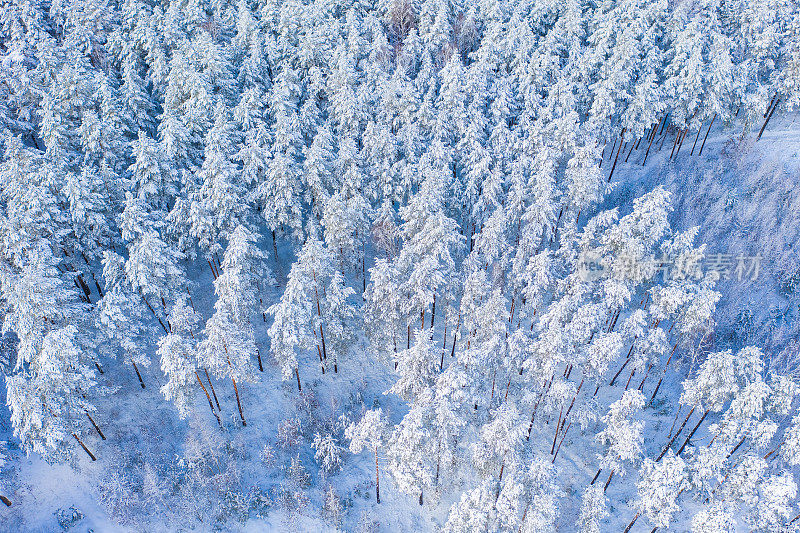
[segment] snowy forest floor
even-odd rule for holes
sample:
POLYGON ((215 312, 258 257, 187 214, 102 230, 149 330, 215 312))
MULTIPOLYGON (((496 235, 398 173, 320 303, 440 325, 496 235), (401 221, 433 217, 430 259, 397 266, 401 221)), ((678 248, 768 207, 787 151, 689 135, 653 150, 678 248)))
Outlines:
MULTIPOLYGON (((338 361, 339 372, 322 375, 314 353, 301 359, 302 396, 294 381, 280 382, 280 373, 268 358, 266 322, 256 328, 265 367, 259 382, 241 385, 240 390, 247 428, 239 422, 232 385, 215 380, 214 386, 225 417, 221 431, 201 393, 189 418, 182 422, 158 390, 165 380, 151 346, 151 367, 142 370, 144 391, 129 365, 116 365, 100 378, 116 392, 94 417, 108 439, 94 435, 85 442, 99 459, 94 463, 82 452, 72 464, 50 465, 34 454, 26 456, 18 449, 10 449, 2 478, 14 506, 0 506, 0 531, 158 531, 171 530, 326 531, 331 527, 318 516, 330 485, 344 505, 342 530, 435 531, 444 521, 450 501, 420 506, 415 498, 398 493, 388 476, 381 478, 381 504, 375 503, 374 458, 367 451, 357 456, 344 453, 342 470, 325 478, 314 460, 313 436, 318 427, 336 425, 330 413, 346 413, 355 420, 363 409, 381 406, 394 422, 403 417, 403 405, 396 396, 382 394, 393 384, 392 363, 369 357, 338 361), (311 479, 303 490, 309 501, 293 515, 277 502, 280 487, 291 482, 288 472, 293 457, 298 457, 311 479), (293 439, 286 420, 300 420, 300 435, 293 439), (212 474, 201 482, 192 478, 194 472, 205 469, 212 474), (166 486, 167 481, 186 486, 166 486)), ((645 146, 634 151, 626 163, 621 156, 613 178, 614 188, 601 208, 618 207, 625 213, 632 199, 660 184, 674 193, 673 229, 700 226, 699 242, 707 244, 709 253, 763 255, 762 268, 757 281, 721 280, 718 286, 724 297, 717 309, 718 327, 708 349, 736 348, 746 342, 760 344, 766 353, 777 354, 770 363, 794 372, 799 324, 797 300, 793 296, 797 283, 800 193, 800 116, 775 116, 759 141, 756 132, 742 133, 735 127, 714 126, 701 156, 690 154, 695 135, 688 137, 676 157, 669 158, 675 131, 657 137, 645 167, 641 165, 645 146)), ((559 531, 573 531, 580 506, 580 495, 596 471, 596 460, 579 441, 595 434, 590 430, 570 432, 556 461, 562 497, 559 502, 559 531)), ((678 373, 669 372, 661 399, 646 409, 648 436, 644 442, 662 442, 651 435, 666 432, 673 420, 679 381, 689 373, 691 361, 685 361, 678 373)), ((205 318, 210 315, 213 301, 198 298, 210 294, 211 274, 208 268, 193 271, 195 303, 205 318)), ((634 514, 628 508, 612 508, 608 531, 621 531, 634 514)), ((634 482, 611 484, 611 502, 623 502, 633 496, 634 482)), ((8 409, 0 407, 0 438, 15 446, 8 409)), ((543 449, 550 447, 553 435, 535 431, 530 439, 543 449)), ((271 265, 282 282, 292 258, 281 257, 281 266, 271 265)), ((352 348, 353 353, 370 350, 362 338, 352 348)), ((612 163, 607 150, 602 169, 607 173, 612 163)), ((350 279, 351 286, 361 288, 361 279, 350 279)), ((441 344, 441 324, 437 324, 437 335, 441 344)), ((280 285, 271 296, 278 299, 280 285)), ((605 393, 619 395, 608 387, 605 393)))

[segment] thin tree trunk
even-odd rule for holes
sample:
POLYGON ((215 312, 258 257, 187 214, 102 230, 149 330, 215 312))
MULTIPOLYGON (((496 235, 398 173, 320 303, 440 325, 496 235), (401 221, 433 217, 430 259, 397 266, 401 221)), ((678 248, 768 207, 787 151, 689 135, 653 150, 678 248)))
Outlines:
POLYGON ((142 389, 146 388, 140 373, 137 366, 135 362, 131 361, 139 381, 142 389))
POLYGON ((780 98, 778 98, 765 120, 760 130, 757 139, 759 141, 766 127, 772 116, 780 101, 780 98))
POLYGON ((295 369, 295 373, 298 386, 298 391, 302 391, 301 383, 300 380, 299 375, 299 371, 297 367, 295 369))
POLYGON ((436 294, 434 293, 432 306, 431 321, 430 327, 433 328, 434 326, 435 315, 436 309, 436 294))
POLYGON ((675 149, 677 145, 682 132, 681 130, 678 130, 676 134, 671 153, 669 159, 671 160, 675 152, 675 149))
POLYGON ((777 93, 776 95, 771 98, 773 99, 771 99, 767 109, 765 111, 762 116, 762 118, 766 118, 769 113, 770 109, 771 110, 777 96, 777 93))
POLYGON ((615 472, 612 470, 604 486, 603 490, 605 493, 607 489, 615 472))
POLYGON ((629 352, 628 356, 621 367, 617 372, 612 379, 609 384, 609 386, 613 386, 615 383, 618 377, 630 361, 630 357, 631 351, 632 353, 633 343, 629 352))
MULTIPOLYGON (((653 142, 656 136, 657 131, 659 126, 658 122, 654 127, 651 135, 645 155, 643 159, 642 165, 645 166, 647 158, 653 142)), ((662 120, 662 124, 666 119, 666 113, 662 120)))
POLYGON ((702 130, 702 123, 701 126, 698 130, 695 141, 694 141, 692 149, 690 153, 690 156, 693 155, 695 149, 698 141, 699 140, 699 136, 702 130))
POLYGON ((622 139, 624 135, 625 131, 624 127, 620 135, 620 144, 617 150, 617 151, 607 182, 610 183, 612 177, 616 167, 620 151, 622 147, 622 139))
POLYGON ((626 383, 625 388, 624 390, 627 391, 629 387, 630 383, 630 382, 635 374, 636 369, 634 368, 631 372, 631 373, 626 383))
POLYGON ((676 158, 681 149, 686 137, 688 133, 688 128, 689 127, 685 128, 680 141, 677 149, 675 155, 676 158))
POLYGON ((663 378, 666 374, 670 362, 677 347, 677 342, 676 342, 665 365, 664 370, 662 376, 659 380, 655 389, 650 399, 649 403, 650 405, 653 401, 660 388, 663 378))
POLYGON ((380 503, 380 498, 379 477, 378 462, 377 445, 374 449, 375 460, 376 480, 376 501, 379 505, 380 503))
POLYGON ((237 404, 238 409, 243 426, 247 426, 247 424, 243 412, 241 404, 240 399, 239 393, 236 381, 232 376, 231 378, 235 393, 237 404))
POLYGON ((679 449, 676 455, 680 456, 686 446, 697 430, 703 422, 711 410, 706 410, 701 418, 689 434, 684 442, 679 449))
POLYGON ((271 231, 272 240, 272 244, 274 255, 276 266, 278 271, 280 268, 279 264, 280 266, 278 255, 276 240, 276 234, 275 229, 271 231))
POLYGON ((205 374, 209 383, 210 388, 212 392, 212 394, 218 410, 221 414, 221 409, 214 387, 207 369, 204 369, 205 374))
POLYGON ((567 433, 571 426, 572 422, 570 421, 563 433, 555 452, 555 453, 551 462, 551 464, 553 464, 559 452, 567 433))
MULTIPOLYGON (((325 362, 327 361, 327 357, 326 344, 322 324, 320 324, 320 334, 322 343, 323 361, 325 362)), ((335 372, 337 371, 336 366, 335 364, 335 372)))
POLYGON ((443 345, 441 354, 440 367, 440 372, 444 371, 443 370, 443 363, 446 350, 447 334, 447 325, 445 322, 445 326, 443 336, 443 345))
POLYGON ((555 451, 556 441, 559 433, 563 412, 563 405, 560 411, 560 412, 558 421, 556 425, 556 429, 553 441, 551 448, 551 455, 553 455, 555 451))
POLYGON ((261 372, 263 372, 263 368, 262 361, 260 353, 260 349, 256 345, 257 351, 257 360, 260 373, 261 372))
POLYGON ((627 163, 630 156, 634 149, 635 145, 632 141, 632 143, 629 152, 624 161, 625 162, 627 163))
POLYGON ((95 456, 86 446, 77 435, 76 433, 72 433, 73 436, 77 441, 84 451, 88 454, 92 461, 96 461, 97 460, 95 456))
MULTIPOLYGON (((695 407, 692 407, 687 416, 681 425, 678 430, 672 437, 668 443, 657 458, 655 462, 659 462, 670 448, 682 431, 695 409, 695 407)), ((705 418, 706 414, 702 417, 705 418)))
POLYGON ((539 403, 549 390, 554 376, 551 376, 550 380, 548 380, 538 398, 533 410, 532 416, 530 421, 527 435, 526 440, 529 441, 531 434, 536 412, 537 412, 539 403))
POLYGON ((637 512, 636 514, 628 525, 623 532, 624 533, 629 533, 629 532, 635 523, 638 519, 640 515, 641 514, 637 512))
POLYGON ((594 485, 599 476, 602 471, 602 468, 600 468, 595 475, 590 483, 590 485, 594 485))
POLYGON ((562 429, 574 405, 575 401, 581 390, 583 383, 584 385, 585 378, 582 379, 570 404, 565 415, 561 425, 562 429))
POLYGON ((101 436, 102 440, 106 440, 106 438, 100 428, 89 414, 88 411, 86 414, 89 420, 94 428, 100 436, 101 436))
POLYGON ((215 417, 221 428, 222 426, 221 421, 219 416, 214 409, 214 405, 213 404, 210 396, 207 390, 199 376, 196 370, 195 372, 195 376, 203 391, 206 396, 212 413, 215 417))

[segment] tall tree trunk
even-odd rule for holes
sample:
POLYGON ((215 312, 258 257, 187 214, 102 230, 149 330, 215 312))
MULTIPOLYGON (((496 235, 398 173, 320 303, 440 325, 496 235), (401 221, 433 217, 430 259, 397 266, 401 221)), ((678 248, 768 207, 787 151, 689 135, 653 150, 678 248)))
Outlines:
POLYGON ((554 454, 555 450, 556 442, 559 432, 560 429, 563 412, 563 405, 560 411, 558 421, 556 425, 556 429, 553 441, 551 448, 551 455, 554 454))
POLYGON ((145 385, 142 378, 137 366, 135 362, 131 361, 139 381, 142 389, 145 389, 145 385))
POLYGON ((638 144, 638 140, 637 143, 634 143, 632 141, 631 146, 629 152, 624 161, 625 162, 627 163, 630 156, 634 149, 635 145, 636 144, 638 144))
POLYGON ((378 462, 377 445, 374 449, 375 462, 376 478, 376 502, 380 505, 380 498, 379 477, 378 462))
POLYGON ((670 362, 677 347, 678 343, 676 342, 665 365, 664 370, 662 376, 659 380, 655 389, 651 396, 649 403, 651 404, 656 396, 660 388, 663 378, 666 374, 670 362))
POLYGON ((443 335, 443 345, 441 354, 440 367, 440 372, 444 371, 443 370, 443 363, 446 350, 447 336, 447 324, 445 321, 445 325, 443 335))
POLYGON ((276 234, 275 230, 272 230, 271 233, 272 240, 272 244, 274 255, 276 266, 276 270, 280 270, 280 265, 277 248, 276 239, 276 234))
POLYGON ((625 529, 623 533, 629 533, 629 532, 635 523, 638 519, 640 515, 641 514, 637 512, 631 521, 625 529))
POLYGON ((610 483, 615 472, 616 471, 612 470, 604 486, 603 490, 605 493, 610 483))
POLYGON ((207 379, 218 410, 221 414, 221 407, 214 389, 213 384, 207 369, 204 369, 205 374, 207 379))
POLYGON ((233 377, 231 377, 232 383, 234 388, 237 405, 240 416, 243 426, 247 426, 247 424, 243 412, 241 404, 240 399, 239 393, 236 381, 233 377))
POLYGON ((695 140, 693 144, 692 150, 690 152, 690 156, 693 155, 695 149, 698 141, 699 140, 699 136, 702 131, 702 123, 701 126, 698 130, 695 140))
POLYGON ((260 372, 263 372, 263 368, 262 361, 260 353, 260 350, 258 346, 256 346, 257 350, 257 357, 258 367, 260 372))
MULTIPOLYGON (((682 430, 685 426, 689 419, 692 415, 696 407, 692 407, 688 414, 676 433, 672 437, 668 443, 657 458, 655 462, 659 462, 667 452, 680 434, 682 430)), ((705 418, 705 415, 702 417, 705 418)))
POLYGON ((436 295, 434 292, 432 306, 431 320, 430 327, 432 328, 434 327, 434 323, 436 310, 436 295))
POLYGON ((219 416, 216 412, 210 396, 207 390, 199 376, 196 370, 195 372, 195 376, 203 391, 207 398, 208 403, 210 407, 211 412, 215 417, 220 427, 222 427, 221 420, 219 416))
POLYGON ((610 183, 612 177, 614 173, 617 163, 620 151, 622 147, 622 139, 626 130, 624 127, 620 135, 620 144, 615 157, 607 182, 610 183))
POLYGON ((94 428, 101 437, 102 440, 106 440, 106 438, 100 428, 89 414, 88 412, 86 413, 87 417, 94 428))
POLYGON ((709 413, 711 411, 707 409, 701 418, 689 434, 679 449, 676 455, 680 456, 692 437, 703 422, 709 413))
POLYGON ((77 441, 83 450, 88 454, 92 461, 96 461, 97 460, 95 456, 86 446, 77 435, 76 433, 72 433, 73 436, 77 441))
POLYGON ((681 149, 682 145, 685 140, 686 136, 688 132, 688 128, 689 127, 685 128, 683 134, 681 135, 681 139, 678 145, 675 155, 676 158, 681 149))
POLYGON ((554 464, 556 458, 559 452, 567 433, 571 426, 572 422, 570 421, 563 433, 552 459, 551 464, 554 464))
POLYGON ((757 139, 759 141, 764 131, 774 112, 780 102, 780 98, 778 98, 766 118, 760 130, 757 139))
POLYGON ((715 113, 705 135, 698 155, 701 156, 707 139, 710 132, 710 130, 714 122, 717 115, 715 113))
POLYGON ((302 389, 299 375, 299 371, 297 367, 295 369, 295 373, 299 392, 303 390, 302 389))

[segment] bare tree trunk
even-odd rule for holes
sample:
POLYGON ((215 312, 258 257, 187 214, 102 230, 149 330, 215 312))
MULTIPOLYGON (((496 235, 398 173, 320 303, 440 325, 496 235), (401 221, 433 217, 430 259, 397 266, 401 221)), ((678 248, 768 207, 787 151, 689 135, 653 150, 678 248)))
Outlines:
POLYGON ((221 414, 221 409, 214 387, 207 369, 204 369, 205 374, 209 383, 210 388, 212 392, 212 394, 218 410, 221 414))
POLYGON ((641 514, 637 512, 636 514, 628 525, 625 529, 623 533, 629 533, 629 532, 635 523, 638 519, 640 515, 641 514))
POLYGON ((612 470, 604 486, 603 491, 605 492, 607 489, 615 472, 612 470))
POLYGON ((378 462, 377 445, 374 449, 375 460, 376 480, 376 500, 379 505, 380 503, 380 498, 379 477, 378 462))
POLYGON ((638 145, 638 140, 636 144, 632 142, 629 152, 624 161, 625 162, 627 163, 630 156, 634 149, 635 145, 638 145))
POLYGON ((88 454, 92 461, 96 461, 97 460, 95 456, 85 445, 77 435, 76 433, 72 433, 73 436, 77 441, 84 451, 88 454))
POLYGON ((274 255, 276 266, 279 271, 280 267, 280 266, 277 248, 276 239, 276 234, 275 229, 271 231, 272 240, 272 244, 274 255))
POLYGON ((549 390, 549 389, 552 384, 553 378, 555 376, 551 376, 550 380, 548 380, 538 398, 533 410, 532 416, 530 421, 527 435, 526 440, 529 441, 531 434, 536 412, 537 412, 539 403, 549 390))
POLYGON ((101 436, 102 440, 106 440, 106 438, 103 433, 99 427, 95 422, 88 412, 86 414, 89 420, 94 428, 100 436, 101 436))
MULTIPOLYGON (((642 163, 643 167, 646 163, 646 161, 653 142, 656 136, 659 126, 657 122, 651 134, 647 149, 642 163)), ((663 123, 666 119, 667 114, 665 114, 661 122, 663 123)))
POLYGON ((260 373, 261 372, 263 372, 263 368, 262 361, 260 353, 260 349, 256 345, 257 351, 257 360, 260 373))
POLYGON ((698 155, 702 155, 702 152, 707 139, 710 132, 710 130, 714 122, 717 115, 715 113, 705 135, 698 155))
POLYGON ((0 495, 0 501, 6 505, 7 507, 11 507, 12 506, 12 502, 6 497, 2 495, 0 495))
POLYGON ((563 433, 555 452, 555 453, 551 462, 551 464, 553 464, 559 452, 567 433, 571 426, 572 422, 570 421, 563 433))
POLYGON ((434 326, 435 315, 436 309, 436 294, 434 293, 432 306, 431 321, 430 327, 433 328, 434 326))
POLYGON ((447 325, 445 321, 445 325, 443 335, 443 345, 441 354, 440 367, 440 372, 444 371, 443 370, 443 363, 446 350, 447 336, 447 325))
POLYGON ((697 430, 703 422, 709 413, 711 411, 707 409, 701 418, 695 426, 687 437, 684 442, 679 449, 676 455, 680 456, 686 446, 697 430))
POLYGON ((764 131, 774 112, 780 102, 780 98, 778 98, 772 108, 762 126, 760 130, 757 139, 759 141, 764 131))
POLYGON ((664 370, 651 397, 649 403, 652 403, 655 397, 659 390, 664 376, 665 376, 668 369, 668 366, 675 351, 678 343, 676 342, 665 365, 664 370))
POLYGON ((298 390, 299 392, 302 391, 301 383, 300 380, 299 375, 299 371, 297 367, 295 369, 295 373, 298 386, 298 390))
POLYGON ((551 455, 555 453, 556 439, 557 439, 560 428, 563 412, 563 405, 560 411, 560 412, 558 421, 556 425, 556 430, 551 448, 551 455))
POLYGON ((199 376, 196 370, 195 375, 197 380, 206 396, 212 413, 215 417, 221 428, 222 426, 221 421, 219 416, 214 409, 214 406, 211 400, 211 398, 207 390, 199 376))
POLYGON ((131 361, 134 368, 139 381, 142 389, 145 389, 145 385, 142 378, 137 366, 135 362, 131 361))
POLYGON ((690 151, 690 155, 693 155, 695 149, 698 141, 699 140, 699 136, 702 130, 702 123, 701 126, 698 130, 695 140, 693 144, 692 150, 690 151))
POLYGON ((232 376, 231 378, 235 393, 237 404, 238 409, 243 426, 247 426, 247 424, 243 412, 241 404, 240 399, 239 393, 236 381, 232 376))
POLYGON ((659 462, 667 452, 680 434, 682 430, 685 426, 689 419, 692 415, 696 407, 692 407, 688 414, 676 433, 672 437, 668 443, 657 458, 655 462, 659 462))
POLYGON ((622 139, 624 135, 625 131, 624 127, 620 135, 620 142, 609 176, 607 180, 609 184, 610 182, 616 167, 620 151, 622 147, 622 139))
POLYGON ((675 155, 676 158, 682 147, 682 145, 685 140, 686 136, 688 132, 688 128, 689 127, 685 128, 680 141, 677 148, 675 155))

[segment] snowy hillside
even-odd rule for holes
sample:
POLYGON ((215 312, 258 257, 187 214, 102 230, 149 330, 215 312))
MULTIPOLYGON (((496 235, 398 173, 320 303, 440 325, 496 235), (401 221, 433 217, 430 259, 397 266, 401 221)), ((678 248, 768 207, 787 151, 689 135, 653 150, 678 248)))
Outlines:
POLYGON ((507 532, 799 531, 800 397, 800 5, 791 0, 504 0, 82 0, 0 0, 0 395, 0 532, 200 531, 507 532))

